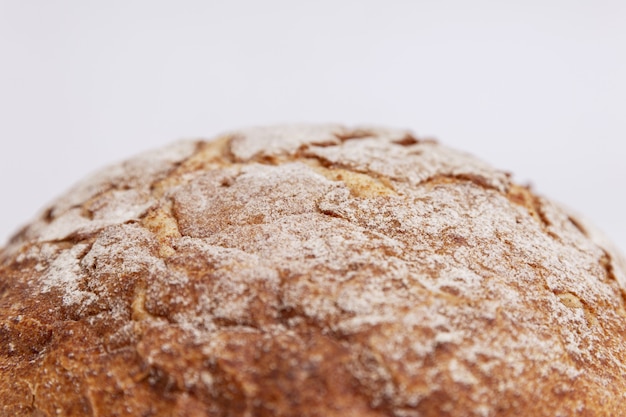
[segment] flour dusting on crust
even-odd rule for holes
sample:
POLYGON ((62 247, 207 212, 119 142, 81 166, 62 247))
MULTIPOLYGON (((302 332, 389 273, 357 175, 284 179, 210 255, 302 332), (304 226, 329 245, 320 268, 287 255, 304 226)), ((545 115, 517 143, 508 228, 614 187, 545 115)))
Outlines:
POLYGON ((186 141, 114 166, 86 180, 58 200, 12 240, 0 260, 0 347, 1 406, 13 415, 135 415, 250 416, 254 415, 411 416, 617 415, 626 401, 626 275, 624 259, 592 228, 553 203, 512 182, 510 176, 466 154, 400 130, 332 125, 291 126, 235 131, 213 141, 186 141))

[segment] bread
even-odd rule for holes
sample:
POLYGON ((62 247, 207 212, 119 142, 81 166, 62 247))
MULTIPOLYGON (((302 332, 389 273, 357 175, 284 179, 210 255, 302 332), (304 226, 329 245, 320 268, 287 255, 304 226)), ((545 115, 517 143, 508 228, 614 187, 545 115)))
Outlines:
POLYGON ((624 260, 594 229, 552 202, 511 181, 510 175, 465 154, 399 130, 316 125, 247 129, 209 141, 187 141, 114 165, 77 185, 12 238, 0 254, 0 413, 4 416, 319 416, 329 417, 436 416, 626 416, 626 266, 624 260))

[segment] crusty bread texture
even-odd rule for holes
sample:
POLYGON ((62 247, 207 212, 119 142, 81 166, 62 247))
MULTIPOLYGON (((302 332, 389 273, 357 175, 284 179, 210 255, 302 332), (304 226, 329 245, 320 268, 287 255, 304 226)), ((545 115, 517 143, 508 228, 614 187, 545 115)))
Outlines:
POLYGON ((351 417, 504 416, 626 416, 626 267, 623 259, 595 230, 554 203, 511 181, 510 175, 461 152, 401 130, 320 125, 297 125, 240 130, 209 141, 184 141, 110 167, 75 186, 11 239, 0 253, 0 416, 199 416, 222 417, 287 416, 351 417))

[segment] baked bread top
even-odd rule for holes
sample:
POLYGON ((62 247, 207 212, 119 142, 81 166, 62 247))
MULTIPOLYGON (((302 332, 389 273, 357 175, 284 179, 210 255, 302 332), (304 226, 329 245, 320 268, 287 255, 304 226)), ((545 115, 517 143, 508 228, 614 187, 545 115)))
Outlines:
POLYGON ((185 141, 108 168, 75 186, 11 239, 0 253, 0 414, 15 416, 417 416, 620 415, 626 402, 626 265, 618 253, 593 229, 552 202, 511 181, 510 175, 433 141, 418 139, 408 131, 328 125, 300 125, 240 130, 209 141, 185 141))

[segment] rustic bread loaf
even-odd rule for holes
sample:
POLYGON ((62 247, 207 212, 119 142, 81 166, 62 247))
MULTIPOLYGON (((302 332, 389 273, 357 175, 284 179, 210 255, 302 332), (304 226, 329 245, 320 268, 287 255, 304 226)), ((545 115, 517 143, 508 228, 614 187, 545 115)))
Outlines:
POLYGON ((248 129, 210 141, 183 142, 107 169, 79 184, 18 233, 0 253, 0 415, 5 416, 398 416, 617 416, 626 414, 626 268, 623 259, 595 231, 553 203, 512 182, 509 176, 467 155, 401 131, 369 128, 353 129, 330 125, 248 129))

